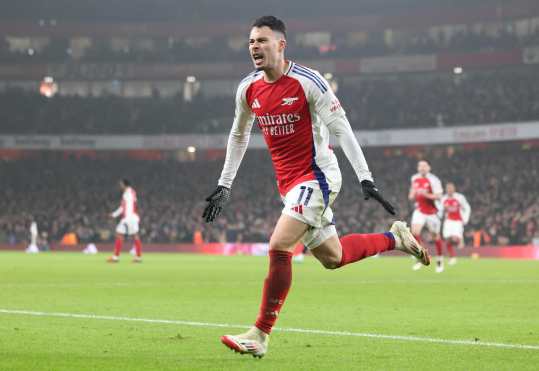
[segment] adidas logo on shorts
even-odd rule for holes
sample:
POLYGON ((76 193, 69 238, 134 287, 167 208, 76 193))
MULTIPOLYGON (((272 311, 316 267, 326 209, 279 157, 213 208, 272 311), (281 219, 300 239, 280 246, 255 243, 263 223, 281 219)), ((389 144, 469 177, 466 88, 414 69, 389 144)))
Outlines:
POLYGON ((300 214, 303 215, 303 205, 297 205, 299 206, 295 206, 291 208, 291 210, 300 214))

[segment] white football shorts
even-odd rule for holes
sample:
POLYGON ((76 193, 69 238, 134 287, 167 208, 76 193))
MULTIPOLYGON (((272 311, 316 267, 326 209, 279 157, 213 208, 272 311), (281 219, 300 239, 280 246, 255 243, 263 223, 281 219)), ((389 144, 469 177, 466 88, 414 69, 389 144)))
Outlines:
POLYGON ((130 217, 122 218, 116 228, 116 232, 119 234, 126 235, 133 235, 138 233, 139 231, 139 219, 140 218, 132 216, 134 217, 130 217))
POLYGON ((317 247, 330 237, 337 234, 334 223, 331 206, 339 193, 341 185, 341 180, 338 176, 337 181, 329 182, 326 177, 321 186, 319 180, 312 180, 303 182, 297 185, 290 190, 283 199, 284 207, 282 213, 292 217, 308 225, 309 228, 300 241, 308 248, 313 249, 317 247))
POLYGON ((420 211, 416 209, 413 213, 411 223, 411 225, 421 225, 421 227, 426 226, 427 230, 432 233, 436 233, 436 234, 440 233, 441 226, 441 222, 439 217, 435 214, 425 214, 420 211))
POLYGON ((454 220, 450 220, 446 219, 444 222, 443 231, 443 238, 445 239, 453 237, 458 237, 461 241, 463 237, 463 223, 462 221, 454 220))

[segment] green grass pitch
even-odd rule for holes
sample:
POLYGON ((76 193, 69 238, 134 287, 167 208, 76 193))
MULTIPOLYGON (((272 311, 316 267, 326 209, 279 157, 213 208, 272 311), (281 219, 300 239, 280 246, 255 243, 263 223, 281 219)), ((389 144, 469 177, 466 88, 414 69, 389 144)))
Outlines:
POLYGON ((0 258, 0 370, 306 370, 537 370, 539 366, 539 261, 475 260, 461 259, 457 265, 437 275, 432 267, 416 272, 411 271, 412 260, 407 258, 372 258, 336 271, 327 271, 311 257, 293 267, 293 285, 277 325, 280 329, 294 328, 405 336, 401 339, 298 332, 276 331, 272 334, 268 355, 261 360, 233 353, 220 343, 219 338, 224 333, 238 333, 244 330, 233 327, 216 327, 211 324, 251 325, 257 314, 263 281, 267 268, 267 257, 229 257, 175 254, 146 254, 144 264, 132 264, 125 253, 120 264, 105 264, 106 255, 86 256, 76 253, 52 253, 30 256, 13 252, 2 252, 0 258), (24 314, 13 314, 13 310, 106 316, 112 319, 24 314), (125 317, 175 321, 202 322, 208 325, 128 321, 125 317), (412 337, 470 341, 463 344, 421 341, 412 337), (535 347, 497 347, 483 343, 530 345, 535 347))

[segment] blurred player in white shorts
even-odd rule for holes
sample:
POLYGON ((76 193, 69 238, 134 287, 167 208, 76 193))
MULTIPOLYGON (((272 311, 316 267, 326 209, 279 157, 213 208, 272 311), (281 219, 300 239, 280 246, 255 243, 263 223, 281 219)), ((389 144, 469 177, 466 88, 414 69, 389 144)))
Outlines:
MULTIPOLYGON (((411 177, 411 185, 409 193, 409 199, 415 202, 415 209, 412 216, 411 225, 411 231, 417 241, 422 242, 421 233, 425 226, 435 243, 437 250, 442 248, 442 241, 440 233, 441 225, 441 221, 438 215, 443 189, 439 178, 430 172, 431 168, 429 162, 425 160, 420 160, 417 165, 417 173, 411 177)), ((413 267, 414 271, 420 269, 422 265, 420 262, 416 262, 413 267)))
POLYGON ((140 218, 138 213, 137 200, 137 196, 135 191, 127 179, 122 179, 119 183, 120 188, 122 191, 122 199, 120 207, 109 215, 113 218, 122 217, 116 228, 116 234, 114 252, 112 256, 107 261, 112 263, 119 262, 119 257, 123 244, 124 238, 131 237, 133 238, 135 249, 135 255, 133 262, 142 262, 141 255, 142 246, 139 234, 139 224, 140 218))
MULTIPOLYGON (((464 226, 468 223, 471 212, 471 208, 464 195, 457 192, 454 183, 450 182, 446 184, 446 193, 442 198, 441 203, 444 217, 443 230, 443 237, 446 243, 446 247, 450 258, 447 264, 452 265, 456 263, 456 256, 454 246, 460 246, 463 242, 463 234, 464 226)), ((437 253, 437 262, 436 271, 441 273, 444 269, 443 260, 443 253, 440 249, 437 253)))
POLYGON ((26 250, 24 251, 27 253, 39 253, 39 249, 37 244, 38 232, 37 222, 34 219, 31 223, 30 228, 30 243, 26 250))

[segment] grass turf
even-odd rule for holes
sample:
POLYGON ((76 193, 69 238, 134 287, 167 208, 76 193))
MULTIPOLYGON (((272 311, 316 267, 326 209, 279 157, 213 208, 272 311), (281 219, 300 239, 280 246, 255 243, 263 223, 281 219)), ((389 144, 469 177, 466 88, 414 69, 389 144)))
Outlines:
MULTIPOLYGON (((174 324, 79 318, 64 318, 0 313, 0 370, 197 370, 349 370, 353 369, 370 370, 533 370, 539 366, 539 349, 515 349, 358 337, 282 332, 273 332, 268 355, 261 360, 232 353, 219 343, 220 334, 243 332, 237 328, 198 327, 174 324)), ((519 344, 539 345, 539 261, 461 260, 441 274, 435 274, 432 267, 415 273, 411 269, 412 260, 405 258, 372 258, 336 271, 326 271, 311 257, 302 264, 294 265, 293 286, 278 322, 280 328, 299 328, 519 344)), ((105 264, 105 255, 89 256, 72 253, 53 253, 28 256, 21 253, 2 252, 0 256, 0 309, 72 313, 249 325, 254 321, 258 308, 262 284, 267 268, 267 259, 262 257, 224 257, 170 254, 146 254, 144 264, 132 264, 125 254, 120 264, 105 264)))

